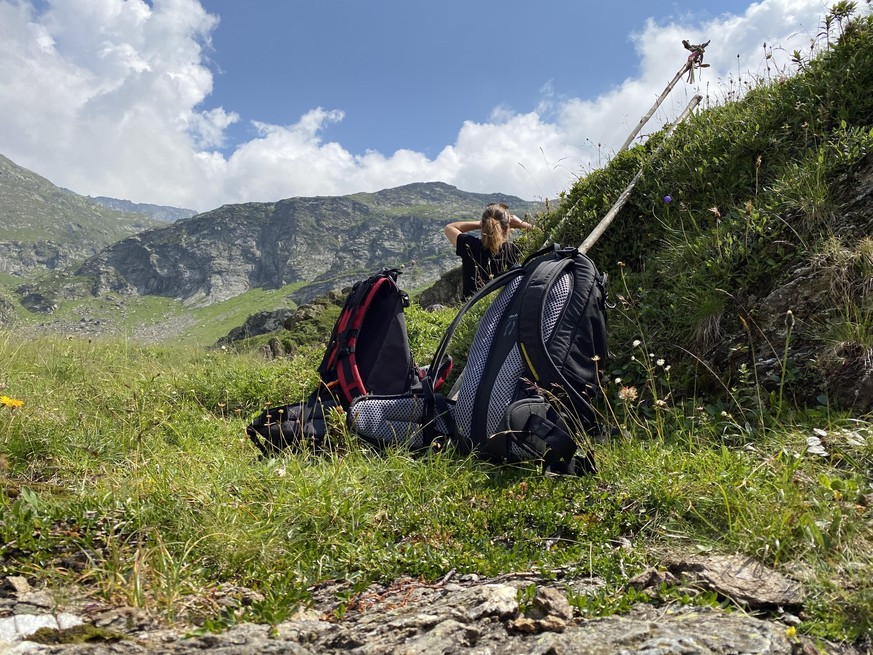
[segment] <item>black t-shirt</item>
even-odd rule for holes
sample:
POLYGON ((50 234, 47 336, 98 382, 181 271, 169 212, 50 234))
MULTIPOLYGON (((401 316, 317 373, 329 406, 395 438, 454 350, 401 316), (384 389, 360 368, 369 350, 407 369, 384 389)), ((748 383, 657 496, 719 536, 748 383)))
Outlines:
POLYGON ((520 259, 520 251, 516 245, 508 241, 504 243, 498 253, 492 255, 487 249, 483 247, 480 238, 469 233, 458 234, 456 245, 456 254, 462 258, 463 297, 467 298, 491 279, 508 268, 520 259))

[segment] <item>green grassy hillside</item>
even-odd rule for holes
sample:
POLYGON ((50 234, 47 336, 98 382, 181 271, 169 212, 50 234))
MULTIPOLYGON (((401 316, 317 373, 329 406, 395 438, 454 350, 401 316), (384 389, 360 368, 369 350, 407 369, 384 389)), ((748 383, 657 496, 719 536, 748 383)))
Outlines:
MULTIPOLYGON (((579 245, 641 167, 644 173, 619 216, 588 254, 610 275, 614 302, 611 346, 620 360, 629 356, 637 339, 674 363, 673 374, 687 391, 714 381, 707 368, 718 372, 718 385, 731 386, 743 376, 757 377, 767 389, 811 401, 834 390, 848 374, 861 382, 873 374, 873 211, 870 200, 873 165, 873 39, 869 17, 844 25, 836 47, 825 48, 810 62, 795 54, 797 71, 760 83, 741 99, 698 112, 665 141, 661 133, 580 181, 565 195, 559 207, 540 222, 545 235, 562 244, 579 245)), ((868 399, 857 402, 862 411, 873 409, 873 389, 870 385, 868 399)))
POLYGON ((15 164, 0 154, 0 225, 3 229, 3 240, 30 243, 47 241, 57 244, 69 244, 85 248, 99 248, 141 231, 165 224, 141 214, 135 214, 109 209, 86 197, 81 196, 56 186, 44 178, 15 164))

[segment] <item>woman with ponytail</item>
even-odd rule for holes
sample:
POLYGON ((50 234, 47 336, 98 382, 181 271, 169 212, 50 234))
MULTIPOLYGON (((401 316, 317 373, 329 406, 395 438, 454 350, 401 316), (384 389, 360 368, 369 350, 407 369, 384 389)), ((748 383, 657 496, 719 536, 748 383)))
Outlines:
POLYGON ((445 234, 455 249, 456 253, 462 259, 463 298, 467 298, 496 275, 504 271, 519 260, 520 254, 519 248, 509 241, 510 229, 529 229, 533 227, 510 213, 509 206, 503 203, 492 203, 485 208, 480 221, 459 221, 448 224, 444 229, 445 234), (478 229, 482 235, 478 237, 469 233, 478 229))

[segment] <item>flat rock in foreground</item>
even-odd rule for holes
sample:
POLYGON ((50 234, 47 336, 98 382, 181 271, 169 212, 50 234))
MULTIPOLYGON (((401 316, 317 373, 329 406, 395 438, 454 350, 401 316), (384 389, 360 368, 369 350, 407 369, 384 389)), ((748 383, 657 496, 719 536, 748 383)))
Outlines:
MULTIPOLYGON (((801 655, 820 652, 812 643, 793 636, 794 630, 782 623, 713 608, 638 606, 627 615, 592 619, 575 618, 567 594, 584 594, 603 584, 595 579, 548 582, 532 576, 519 575, 487 580, 472 578, 427 585, 413 580, 399 581, 389 586, 375 585, 346 601, 337 601, 341 585, 327 585, 314 592, 315 606, 274 627, 249 623, 239 624, 222 633, 192 636, 184 630, 160 628, 139 610, 82 612, 84 622, 98 630, 88 642, 73 644, 62 643, 65 630, 45 630, 0 646, 2 655, 29 653, 116 655, 139 653, 193 654, 206 652, 234 655, 253 653, 281 653, 308 655, 325 653, 429 655, 521 653, 600 655, 613 654, 714 654, 732 653, 801 655)), ((861 651, 828 644, 827 653, 855 654, 861 651)), ((82 633, 82 625, 70 629, 70 637, 82 633)))

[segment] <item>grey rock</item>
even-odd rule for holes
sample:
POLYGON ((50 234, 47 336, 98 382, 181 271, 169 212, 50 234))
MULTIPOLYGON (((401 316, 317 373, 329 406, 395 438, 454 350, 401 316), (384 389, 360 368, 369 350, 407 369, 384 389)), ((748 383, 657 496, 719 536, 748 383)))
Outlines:
POLYGON ((552 587, 539 587, 536 591, 531 610, 526 615, 536 619, 543 619, 547 617, 556 617, 565 621, 572 619, 573 615, 573 610, 565 595, 560 591, 552 587))
MULTIPOLYGON (((111 642, 45 646, 20 641, 20 634, 7 644, 18 654, 27 652, 60 655, 130 655, 142 653, 181 655, 208 652, 218 655, 258 653, 375 655, 385 653, 402 653, 412 655, 480 655, 506 653, 530 653, 572 655, 667 655, 741 653, 752 655, 793 655, 817 652, 812 643, 786 634, 786 623, 713 608, 636 606, 628 615, 586 619, 575 617, 563 591, 576 581, 551 582, 527 575, 473 580, 466 576, 447 584, 425 584, 412 580, 400 580, 390 585, 373 585, 343 606, 346 612, 337 619, 344 583, 328 583, 313 591, 315 607, 303 611, 274 627, 243 622, 220 634, 190 635, 190 627, 161 628, 152 623, 143 611, 121 607, 88 620, 128 635, 127 639, 111 642), (518 606, 519 592, 528 588, 536 583, 536 592, 528 608, 518 606)), ((835 653, 861 655, 850 646, 820 645, 835 653)), ((587 583, 581 588, 598 589, 587 583)))
MULTIPOLYGON (((414 637, 397 647, 395 651, 398 655, 448 655, 475 645, 480 635, 479 631, 472 626, 453 619, 448 619, 441 622, 428 631, 414 637)), ((371 651, 375 655, 376 651, 371 651)))
POLYGON ((419 304, 423 307, 428 308, 435 306, 457 305, 461 302, 462 288, 462 269, 455 261, 456 266, 447 271, 431 286, 421 292, 418 299, 419 304))
POLYGON ((292 309, 285 308, 272 311, 263 311, 250 315, 242 326, 235 328, 216 342, 216 346, 226 345, 255 336, 272 333, 282 328, 286 321, 294 313, 292 309))
POLYGON ((123 633, 127 633, 140 631, 156 627, 157 623, 146 611, 140 608, 126 607, 121 607, 108 610, 100 613, 93 617, 92 622, 95 627, 123 633))
POLYGON ((32 589, 26 578, 22 576, 9 576, 5 578, 5 582, 2 587, 11 589, 13 591, 17 594, 23 594, 32 591, 32 589))
POLYGON ((8 644, 25 639, 40 629, 45 628, 60 630, 83 624, 83 619, 75 615, 67 613, 61 613, 57 615, 49 614, 34 614, 22 613, 9 617, 0 619, 0 649, 4 643, 8 644))
POLYGON ((69 243, 56 243, 44 240, 40 240, 31 242, 14 240, 0 242, 0 271, 21 278, 25 278, 37 272, 52 271, 78 265, 89 257, 95 256, 99 251, 99 247, 92 243, 73 244, 69 243))
POLYGON ((18 604, 16 609, 16 613, 25 614, 34 611, 49 609, 53 608, 55 604, 54 600, 48 592, 40 590, 38 591, 26 591, 17 595, 18 604))
POLYGON ((15 307, 13 303, 7 298, 2 295, 2 290, 0 290, 0 326, 7 326, 12 325, 16 322, 15 307))
POLYGON ((668 571, 676 576, 714 591, 734 601, 752 608, 796 607, 804 603, 804 595, 800 584, 767 567, 753 558, 744 556, 711 556, 707 557, 687 557, 667 562, 668 571))
POLYGON ((262 347, 262 353, 267 360, 272 361, 284 357, 286 354, 284 347, 277 337, 272 337, 265 346, 262 347))
POLYGON ((495 617, 504 619, 513 616, 518 610, 517 589, 512 586, 500 584, 485 584, 460 593, 458 601, 461 606, 465 608, 466 615, 473 620, 477 620, 483 617, 495 617))
POLYGON ((527 651, 536 653, 557 652, 568 655, 613 655, 617 653, 624 655, 720 655, 726 653, 789 655, 793 652, 792 644, 786 636, 784 627, 742 615, 707 609, 703 610, 679 610, 674 613, 667 613, 657 621, 643 620, 626 617, 610 617, 582 622, 569 628, 562 634, 545 633, 536 639, 535 646, 527 651))

